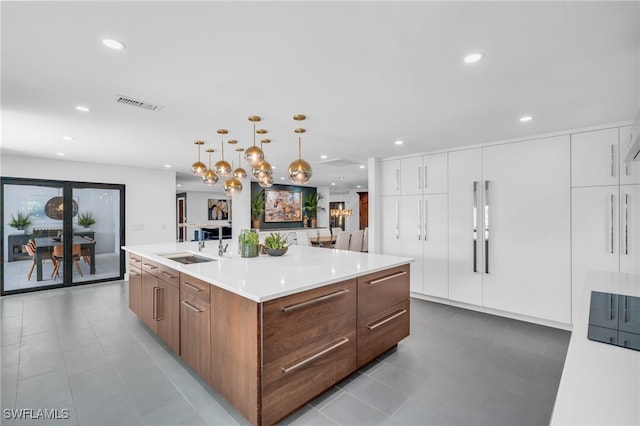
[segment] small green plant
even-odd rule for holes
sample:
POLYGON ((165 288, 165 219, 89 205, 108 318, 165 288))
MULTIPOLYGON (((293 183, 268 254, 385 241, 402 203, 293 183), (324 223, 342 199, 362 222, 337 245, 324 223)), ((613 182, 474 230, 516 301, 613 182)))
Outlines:
POLYGON ((31 225, 30 215, 28 212, 26 215, 18 211, 17 216, 12 215, 12 219, 9 223, 9 226, 17 229, 18 230, 23 230, 30 225, 31 225))
POLYGON ((78 219, 78 224, 83 227, 87 228, 96 223, 96 220, 91 216, 93 215, 89 212, 85 212, 87 213, 83 213, 79 214, 78 219))
POLYGON ((239 246, 259 246, 259 237, 258 233, 245 229, 240 232, 239 238, 239 246))
POLYGON ((324 212, 324 208, 318 206, 318 202, 323 199, 323 195, 318 192, 314 194, 309 194, 304 198, 303 207, 304 212, 311 218, 316 218, 318 209, 324 212))
POLYGON ((264 212, 265 208, 264 197, 264 190, 259 190, 253 198, 251 202, 251 215, 253 220, 260 220, 261 216, 264 212))
POLYGON ((274 233, 270 233, 265 239, 264 244, 266 248, 273 249, 282 249, 286 247, 287 242, 287 238, 279 232, 274 233))

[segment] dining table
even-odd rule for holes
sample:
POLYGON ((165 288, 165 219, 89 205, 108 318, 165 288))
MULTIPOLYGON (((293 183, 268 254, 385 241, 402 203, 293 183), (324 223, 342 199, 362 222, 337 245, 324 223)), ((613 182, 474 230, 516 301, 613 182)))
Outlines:
MULTIPOLYGON (((42 281, 42 254, 46 252, 51 252, 54 246, 61 246, 64 242, 56 238, 50 237, 44 237, 42 238, 35 238, 36 250, 37 281, 42 281)), ((91 240, 78 236, 74 236, 72 243, 73 245, 78 244, 83 248, 88 248, 90 256, 90 274, 96 274, 95 261, 95 240, 91 240)))
POLYGON ((336 242, 337 236, 318 236, 314 237, 309 237, 309 240, 312 245, 315 245, 320 247, 324 247, 325 245, 330 246, 334 244, 336 242))

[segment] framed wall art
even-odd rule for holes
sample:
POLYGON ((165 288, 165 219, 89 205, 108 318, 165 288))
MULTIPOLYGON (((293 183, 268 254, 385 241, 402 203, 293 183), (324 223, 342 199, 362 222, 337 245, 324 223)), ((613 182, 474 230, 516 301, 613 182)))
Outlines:
POLYGON ((298 222, 302 221, 302 191, 280 190, 265 190, 265 222, 298 222))

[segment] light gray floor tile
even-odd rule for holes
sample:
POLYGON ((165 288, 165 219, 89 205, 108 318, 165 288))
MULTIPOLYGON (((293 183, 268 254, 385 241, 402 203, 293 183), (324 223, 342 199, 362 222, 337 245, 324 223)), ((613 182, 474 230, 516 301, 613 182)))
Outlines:
POLYGON ((96 344, 91 346, 85 346, 64 352, 64 358, 67 371, 69 375, 72 375, 103 366, 109 363, 109 362, 100 344, 96 344))
POLYGON ((134 406, 124 394, 118 393, 89 407, 78 410, 79 425, 104 426, 117 426, 121 425, 134 426, 143 424, 134 406))
POLYGON ((418 389, 425 385, 428 378, 428 374, 416 374, 402 369, 390 363, 385 363, 369 376, 374 379, 405 393, 410 395, 418 389))
POLYGON ((214 401, 212 403, 197 409, 198 412, 207 425, 214 426, 223 426, 241 425, 248 424, 245 418, 241 423, 235 418, 219 403, 214 401))
POLYGON ((60 352, 62 351, 57 331, 55 330, 51 330, 43 332, 24 336, 21 339, 21 354, 24 354, 38 351, 43 352, 60 352))
POLYGON ((11 366, 16 366, 19 364, 20 356, 20 344, 16 344, 8 346, 4 346, 0 349, 1 353, 2 367, 11 366))
POLYGON ((46 408, 60 402, 71 399, 71 393, 67 376, 64 370, 56 371, 25 379, 19 379, 18 384, 16 406, 18 408, 46 408))
POLYGON ((73 401, 71 399, 56 403, 47 407, 37 407, 43 411, 39 412, 34 412, 35 419, 30 418, 16 419, 15 425, 24 425, 35 426, 39 425, 54 426, 77 426, 79 425, 77 416, 74 408, 73 401))
POLYGON ((176 398, 168 402, 157 409, 142 417, 143 424, 150 426, 168 426, 191 425, 195 426, 202 425, 206 425, 205 421, 194 408, 183 398, 176 398))
MULTIPOLYGON (((321 410, 321 413, 331 419, 334 423, 345 425, 371 425, 394 424, 399 424, 386 415, 367 404, 346 393, 341 395, 321 410)), ((363 375, 361 378, 367 377, 363 375)))
POLYGON ((2 412, 0 423, 4 426, 13 426, 15 422, 15 418, 11 415, 4 417, 5 410, 11 410, 15 409, 16 395, 15 393, 11 394, 5 394, 0 397, 0 408, 2 412))
POLYGON ((118 352, 111 354, 107 354, 108 359, 116 371, 121 380, 127 380, 143 373, 152 368, 157 367, 155 363, 143 349, 139 348, 136 348, 132 350, 122 352, 118 352))
POLYGON ((399 391, 383 383, 373 379, 368 376, 363 376, 346 385, 343 389, 348 394, 357 398, 389 416, 393 414, 405 401, 409 399, 409 395, 399 391))
POLYGON ((183 398, 175 387, 158 368, 152 368, 142 374, 123 382, 126 393, 134 404, 141 418, 142 418, 165 405, 170 401, 183 398))
POLYGON ((336 423, 311 406, 307 405, 297 410, 294 414, 293 414, 278 423, 282 425, 296 425, 301 426, 306 425, 310 426, 327 425, 335 425, 336 423))
POLYGON ((32 322, 27 323, 25 319, 24 323, 23 321, 22 334, 23 337, 28 335, 45 332, 54 331, 56 330, 56 324, 52 316, 51 318, 47 319, 39 319, 32 322))
MULTIPOLYGON (((345 392, 344 390, 338 387, 334 386, 309 402, 309 405, 317 410, 320 410, 330 403, 345 392)), ((346 381, 344 385, 346 386, 346 381)))
POLYGON ((86 346, 90 346, 100 343, 91 328, 77 329, 68 329, 64 328, 59 330, 59 338, 61 347, 64 352, 86 346))
POLYGON ((40 351, 38 350, 20 355, 19 372, 19 380, 21 380, 56 371, 61 371, 65 370, 64 360, 61 352, 56 352, 40 351))
POLYGON ((21 330, 20 327, 6 330, 2 330, 0 337, 2 347, 11 345, 20 344, 21 338, 21 330))
POLYGON ((15 394, 17 390, 18 372, 18 365, 4 367, 3 365, 0 373, 1 377, 0 378, 1 382, 0 389, 1 390, 0 395, 3 397, 8 394, 15 394))
POLYGON ((126 330, 120 330, 113 333, 103 334, 98 334, 98 339, 106 354, 112 354, 120 352, 125 352, 141 348, 141 346, 135 338, 126 330))
POLYGON ((123 394, 124 390, 122 383, 118 377, 115 370, 112 366, 108 365, 69 376, 69 381, 76 409, 79 411, 88 409, 107 399, 123 394))

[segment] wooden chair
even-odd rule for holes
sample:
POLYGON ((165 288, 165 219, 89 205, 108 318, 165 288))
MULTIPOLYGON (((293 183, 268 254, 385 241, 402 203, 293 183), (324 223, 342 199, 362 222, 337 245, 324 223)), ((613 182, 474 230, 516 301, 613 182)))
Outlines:
MULTIPOLYGON (((27 252, 32 259, 32 263, 29 270, 28 275, 28 281, 31 278, 33 270, 36 265, 36 256, 37 248, 34 240, 30 239, 26 245, 23 245, 23 252, 27 252)), ((52 257, 52 253, 50 251, 46 251, 41 253, 42 264, 44 264, 47 259, 52 261, 53 266, 54 270, 56 265, 56 260, 52 257)))
MULTIPOLYGON (((91 252, 89 247, 81 247, 81 253, 83 260, 86 264, 90 264, 90 262, 91 252)), ((90 237, 86 236, 83 237, 83 238, 95 244, 95 240, 90 237)))
POLYGON ((338 234, 337 239, 334 245, 334 249, 347 250, 349 249, 350 233, 348 232, 343 231, 338 234))
POLYGON ((354 231, 351 235, 349 246, 349 250, 352 251, 362 251, 363 238, 363 234, 364 234, 363 230, 356 230, 358 231, 354 231))
MULTIPOLYGON (((63 250, 63 246, 53 246, 53 257, 56 262, 52 276, 55 280, 59 275, 59 269, 60 265, 64 259, 63 250)), ((82 270, 81 270, 79 262, 81 255, 81 244, 74 244, 72 247, 72 260, 80 276, 83 276, 82 270)))

